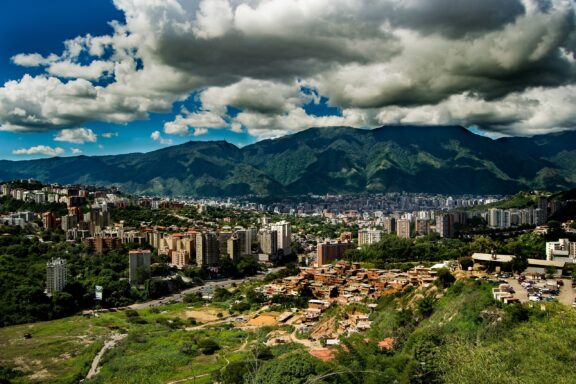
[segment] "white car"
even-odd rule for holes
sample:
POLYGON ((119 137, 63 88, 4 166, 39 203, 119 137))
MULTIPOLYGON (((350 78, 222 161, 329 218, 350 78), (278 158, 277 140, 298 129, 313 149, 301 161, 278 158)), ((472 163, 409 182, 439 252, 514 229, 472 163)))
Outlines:
POLYGON ((541 301, 541 296, 537 295, 530 295, 528 298, 529 301, 541 301))

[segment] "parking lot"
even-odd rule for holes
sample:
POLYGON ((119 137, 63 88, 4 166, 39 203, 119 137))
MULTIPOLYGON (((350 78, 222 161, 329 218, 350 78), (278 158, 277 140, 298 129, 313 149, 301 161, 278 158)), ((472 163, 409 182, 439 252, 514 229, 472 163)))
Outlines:
MULTIPOLYGON (((571 307, 575 297, 574 290, 571 285, 573 281, 570 279, 561 279, 563 284, 559 288, 559 295, 553 295, 546 293, 539 294, 544 299, 548 297, 552 297, 556 299, 561 303, 571 307)), ((503 279, 515 290, 514 296, 524 303, 529 301, 529 294, 528 290, 521 285, 516 278, 507 278, 503 279)), ((536 287, 547 282, 544 280, 535 280, 531 286, 536 287)), ((538 292, 538 289, 534 289, 533 288, 534 292, 538 292)))

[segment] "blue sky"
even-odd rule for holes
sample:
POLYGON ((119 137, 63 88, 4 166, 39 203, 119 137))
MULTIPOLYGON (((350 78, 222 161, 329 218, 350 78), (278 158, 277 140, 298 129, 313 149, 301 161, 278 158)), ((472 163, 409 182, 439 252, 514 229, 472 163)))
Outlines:
MULTIPOLYGON (((3 6, 3 10, 0 14, 0 68, 0 83, 20 78, 26 74, 39 74, 43 71, 18 66, 11 62, 11 57, 20 53, 39 53, 43 55, 61 52, 64 48, 63 41, 85 34, 98 35, 111 33, 112 29, 108 23, 113 20, 124 21, 124 14, 117 9, 110 0, 55 0, 51 1, 33 0, 9 0, 3 6)), ((183 104, 194 109, 194 100, 190 100, 186 103, 175 103, 172 113, 154 113, 147 119, 124 124, 115 124, 103 122, 93 122, 83 125, 98 135, 112 132, 110 139, 100 136, 95 143, 87 142, 82 144, 53 141, 57 131, 35 132, 12 132, 0 131, 0 158, 16 160, 47 157, 43 154, 21 156, 12 154, 14 150, 39 146, 61 147, 66 150, 65 155, 74 155, 73 150, 78 148, 84 155, 101 155, 134 152, 146 152, 164 147, 150 138, 151 133, 160 129, 165 122, 171 120, 183 104)), ((193 138, 195 140, 227 140, 239 145, 246 145, 256 140, 245 133, 239 134, 226 130, 212 130, 204 136, 193 138)), ((171 139, 174 144, 184 143, 192 138, 186 137, 176 136, 171 139)))
POLYGON ((493 138, 518 135, 527 136, 571 129, 576 126, 576 57, 576 19, 573 3, 559 0, 460 1, 458 8, 449 6, 455 0, 430 0, 365 2, 361 0, 95 0, 73 1, 5 0, 0 18, 0 159, 19 160, 53 156, 102 155, 152 150, 192 140, 226 140, 241 146, 263 139, 278 137, 312 127, 346 126, 371 128, 387 124, 451 124, 464 126, 474 133, 493 138))

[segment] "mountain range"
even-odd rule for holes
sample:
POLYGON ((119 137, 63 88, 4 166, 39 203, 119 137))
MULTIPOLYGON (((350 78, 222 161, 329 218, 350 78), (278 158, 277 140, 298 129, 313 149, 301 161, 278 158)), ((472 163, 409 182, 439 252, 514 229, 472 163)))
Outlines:
POLYGON ((235 196, 252 194, 262 196, 282 196, 306 194, 381 192, 401 191, 452 194, 508 194, 527 189, 559 190, 576 187, 576 130, 530 137, 511 137, 494 140, 474 134, 460 126, 384 126, 369 130, 346 127, 312 128, 276 139, 264 140, 241 148, 224 141, 192 141, 150 152, 105 156, 76 156, 23 161, 0 160, 0 180, 32 178, 45 182, 67 184, 116 185, 128 193, 147 194, 205 196, 235 196))

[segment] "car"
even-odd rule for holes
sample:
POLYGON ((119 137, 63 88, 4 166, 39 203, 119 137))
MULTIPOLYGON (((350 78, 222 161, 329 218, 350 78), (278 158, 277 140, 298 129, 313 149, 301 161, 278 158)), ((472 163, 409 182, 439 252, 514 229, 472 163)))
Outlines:
POLYGON ((530 295, 528 298, 529 301, 533 301, 537 302, 542 300, 542 297, 539 295, 530 295))

